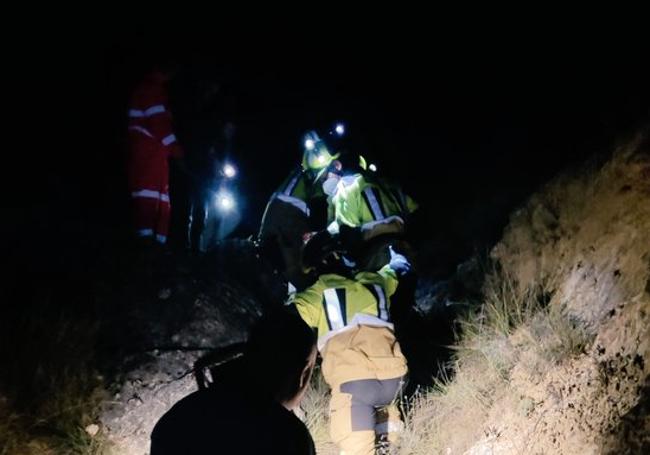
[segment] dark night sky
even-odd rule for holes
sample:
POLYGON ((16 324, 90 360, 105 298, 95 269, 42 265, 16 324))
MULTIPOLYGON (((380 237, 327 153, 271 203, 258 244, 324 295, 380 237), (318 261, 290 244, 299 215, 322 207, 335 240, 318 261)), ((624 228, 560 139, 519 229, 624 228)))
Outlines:
MULTIPOLYGON (((47 252, 48 262, 66 245, 84 251, 108 240, 118 242, 129 224, 123 173, 125 111, 130 90, 148 64, 162 56, 181 62, 187 80, 221 80, 227 97, 222 106, 224 118, 231 118, 239 126, 236 152, 248 205, 242 234, 254 231, 266 199, 300 157, 300 136, 305 130, 343 119, 359 147, 379 164, 380 169, 401 182, 427 211, 433 242, 450 242, 458 260, 473 246, 482 246, 497 236, 511 210, 543 182, 563 168, 606 148, 612 141, 648 116, 650 96, 643 59, 639 54, 602 53, 600 48, 527 46, 507 48, 479 41, 459 48, 444 43, 363 43, 353 46, 330 45, 315 47, 266 44, 239 46, 212 39, 159 40, 131 35, 60 55, 44 57, 38 68, 55 68, 42 85, 42 73, 32 71, 20 81, 29 84, 37 98, 43 91, 52 99, 35 121, 46 126, 37 139, 47 138, 45 145, 32 148, 36 154, 23 154, 18 170, 32 169, 34 159, 43 166, 30 174, 39 184, 22 193, 23 197, 8 202, 9 215, 17 222, 5 238, 29 231, 26 249, 47 252)), ((32 141, 31 125, 13 131, 14 139, 32 141)), ((22 243, 11 242, 14 253, 22 251, 22 243)))

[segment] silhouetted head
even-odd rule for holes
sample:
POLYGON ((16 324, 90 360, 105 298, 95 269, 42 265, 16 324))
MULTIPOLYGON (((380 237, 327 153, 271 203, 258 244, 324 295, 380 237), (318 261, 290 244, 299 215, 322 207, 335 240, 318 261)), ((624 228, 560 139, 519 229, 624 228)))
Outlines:
POLYGON ((261 392, 272 397, 290 409, 296 407, 299 403, 309 382, 316 358, 316 337, 314 333, 299 316, 284 310, 276 310, 263 317, 253 328, 247 344, 245 356, 245 370, 249 379, 255 381, 255 387, 259 387, 261 392))

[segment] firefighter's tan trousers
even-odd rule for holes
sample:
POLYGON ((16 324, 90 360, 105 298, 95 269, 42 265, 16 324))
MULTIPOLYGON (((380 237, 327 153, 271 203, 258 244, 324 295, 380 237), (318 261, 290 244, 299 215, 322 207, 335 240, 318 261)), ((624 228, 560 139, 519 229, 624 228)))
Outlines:
POLYGON ((376 438, 380 435, 387 435, 390 442, 395 442, 402 428, 400 414, 395 402, 406 371, 406 362, 392 331, 385 327, 358 326, 330 339, 323 351, 323 372, 325 379, 332 389, 330 405, 330 435, 344 455, 371 455, 375 453, 376 438))

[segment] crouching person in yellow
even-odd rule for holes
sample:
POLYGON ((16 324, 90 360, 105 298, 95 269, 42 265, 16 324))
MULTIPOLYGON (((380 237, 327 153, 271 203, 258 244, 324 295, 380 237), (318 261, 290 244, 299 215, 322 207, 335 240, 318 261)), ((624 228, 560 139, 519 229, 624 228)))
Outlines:
POLYGON ((356 274, 345 267, 343 258, 334 253, 327 255, 319 266, 320 279, 310 287, 294 296, 293 301, 297 310, 306 323, 317 331, 319 350, 323 360, 322 367, 323 376, 332 390, 330 406, 330 434, 344 455, 374 455, 377 441, 386 440, 394 442, 402 427, 399 411, 395 403, 397 395, 407 371, 406 360, 395 337, 393 325, 390 321, 390 298, 397 289, 399 277, 410 271, 410 265, 404 257, 391 251, 391 262, 377 272, 361 272, 356 274))

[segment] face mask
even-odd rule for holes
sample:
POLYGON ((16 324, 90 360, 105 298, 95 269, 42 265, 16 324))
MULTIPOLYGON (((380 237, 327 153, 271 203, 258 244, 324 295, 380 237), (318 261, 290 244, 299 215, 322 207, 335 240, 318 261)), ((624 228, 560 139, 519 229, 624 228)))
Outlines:
POLYGON ((339 179, 334 177, 329 177, 323 182, 322 186, 323 190, 326 195, 331 196, 335 193, 336 189, 339 179))

